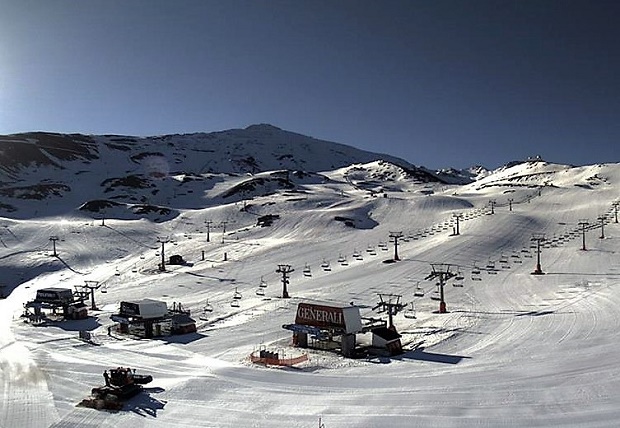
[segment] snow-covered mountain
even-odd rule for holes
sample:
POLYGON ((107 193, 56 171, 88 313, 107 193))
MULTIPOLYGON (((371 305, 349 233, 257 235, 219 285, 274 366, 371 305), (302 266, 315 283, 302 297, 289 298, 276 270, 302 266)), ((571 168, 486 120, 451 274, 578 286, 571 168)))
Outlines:
MULTIPOLYGON (((0 291, 5 298, 0 300, 0 427, 247 427, 313 427, 320 418, 325 427, 500 426, 614 427, 620 419, 620 376, 617 369, 620 293, 620 224, 616 221, 620 204, 620 163, 569 167, 534 158, 492 170, 430 172, 401 161, 261 125, 218 133, 155 137, 92 136, 33 133, 0 138, 0 291), (307 349, 310 360, 294 369, 255 366, 247 357, 256 350, 269 349, 286 356, 301 353, 282 326, 294 322, 298 303, 317 301, 358 307, 364 319, 388 318, 377 306, 380 292, 385 299, 400 297, 407 307, 393 316, 405 353, 349 359, 323 349, 307 349), (149 340, 107 333, 120 302, 147 298, 183 304, 197 320, 198 332, 149 340), (87 320, 54 322, 39 327, 22 321, 24 306, 41 287, 78 287, 97 283, 96 308, 87 320), (103 381, 102 371, 124 365, 153 376, 153 385, 114 414, 74 406, 103 381), (455 274, 444 286, 447 313, 438 314, 436 269, 448 269, 455 274), (288 280, 289 299, 282 298, 282 275, 275 270, 284 264, 292 267, 288 280), (163 256, 180 255, 189 263, 158 269, 163 256), (78 340, 80 330, 92 334, 92 344, 78 340), (538 243, 543 274, 535 276, 538 243), (394 236, 399 236, 397 262, 394 236)), ((358 344, 367 347, 373 342, 368 334, 358 334, 358 344)))
MULTIPOLYGON (((368 152, 344 145, 320 140, 283 130, 270 125, 253 125, 246 128, 210 133, 159 136, 142 138, 116 135, 92 136, 71 134, 29 133, 0 137, 0 195, 5 196, 0 211, 27 218, 35 215, 41 200, 48 202, 47 214, 64 212, 80 206, 91 210, 99 206, 130 206, 132 210, 167 212, 178 208, 206 206, 237 195, 237 199, 296 187, 290 179, 304 175, 312 175, 352 165, 379 161, 401 171, 416 182, 443 182, 439 176, 393 156, 368 152), (211 192, 218 182, 238 176, 233 189, 211 192), (296 175, 275 179, 260 175, 272 171, 298 171, 296 175), (80 192, 75 192, 76 182, 80 183, 80 192), (94 201, 109 200, 104 204, 94 201)), ((380 167, 375 175, 378 180, 385 167, 380 167)))

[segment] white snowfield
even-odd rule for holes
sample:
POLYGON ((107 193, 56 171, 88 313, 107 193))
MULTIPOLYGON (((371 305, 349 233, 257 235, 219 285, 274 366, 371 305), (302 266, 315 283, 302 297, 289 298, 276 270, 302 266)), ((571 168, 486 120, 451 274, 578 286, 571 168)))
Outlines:
MULTIPOLYGON (((245 211, 242 202, 188 211, 165 223, 106 219, 104 224, 69 211, 68 215, 28 220, 2 219, 0 234, 0 282, 21 284, 0 304, 0 428, 83 427, 317 427, 320 419, 324 427, 617 427, 620 419, 620 224, 616 223, 614 204, 620 200, 620 163, 571 168, 542 162, 529 162, 499 171, 468 186, 419 185, 396 179, 386 197, 373 196, 343 170, 324 173, 333 180, 327 185, 309 184, 304 194, 280 192, 251 200, 245 211), (294 322, 297 303, 310 300, 359 305, 363 316, 386 317, 371 310, 379 300, 378 293, 400 294, 406 303, 413 302, 416 318, 406 318, 403 311, 394 318, 406 352, 400 356, 348 359, 327 351, 309 350, 310 361, 289 369, 252 365, 247 357, 262 345, 289 355, 299 355, 283 325, 294 322), (145 298, 182 303, 198 322, 198 333, 148 340, 106 334, 120 301, 145 298), (95 280, 103 286, 94 294, 98 308, 88 320, 33 327, 20 318, 24 305, 39 288, 82 285, 95 280), (124 365, 154 377, 143 394, 130 400, 123 411, 114 413, 75 406, 103 381, 103 370, 124 365), (424 280, 431 272, 431 263, 448 263, 465 277, 462 287, 445 286, 448 314, 437 314, 438 303, 430 299, 436 280, 424 280), (181 254, 191 265, 169 266, 163 274, 157 271, 161 247, 157 237, 170 237, 164 255, 181 254), (278 264, 291 264, 290 299, 282 299, 278 264), (531 275, 537 264, 531 236, 544 233, 540 258, 544 275, 531 275), (395 251, 388 234, 397 231, 404 233, 398 244, 400 262, 386 264, 395 251), (256 227, 257 213, 280 215, 269 227, 256 227), (78 330, 91 330, 95 344, 79 341, 78 330), (198 319, 207 300, 215 308, 206 321, 198 319), (582 251, 581 219, 594 227, 586 229, 586 251, 582 251), (230 306, 235 289, 243 295, 238 308, 230 306), (58 257, 52 257, 50 236, 57 236, 58 257), (262 277, 267 284, 264 297, 255 294, 262 277), (348 228, 337 216, 369 228, 348 228), (460 235, 454 236, 456 214, 460 214, 460 235), (418 285, 425 290, 425 297, 413 297, 418 285), (213 221, 208 243, 205 220, 213 221), (331 272, 321 269, 322 262, 330 262, 331 272), (302 273, 307 264, 312 276, 302 273), (225 235, 220 225, 227 222, 225 235)), ((360 334, 357 341, 368 343, 370 338, 360 334)))

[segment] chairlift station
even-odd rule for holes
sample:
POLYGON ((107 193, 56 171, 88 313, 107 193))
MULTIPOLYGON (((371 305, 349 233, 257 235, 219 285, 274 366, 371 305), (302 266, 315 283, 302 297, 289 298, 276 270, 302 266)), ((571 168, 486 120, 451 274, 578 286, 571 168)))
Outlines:
MULTIPOLYGON (((352 305, 345 305, 333 306, 329 304, 318 303, 300 302, 296 311, 295 324, 283 324, 283 328, 293 332, 293 344, 301 348, 313 348, 331 350, 340 349, 341 354, 346 357, 355 357, 357 345, 356 340, 356 334, 373 332, 373 344, 384 348, 388 341, 394 340, 393 334, 386 342, 374 338, 375 334, 382 335, 383 330, 387 329, 387 324, 384 320, 370 319, 363 319, 360 314, 359 307, 352 305)), ((387 349, 398 352, 400 346, 387 349)))

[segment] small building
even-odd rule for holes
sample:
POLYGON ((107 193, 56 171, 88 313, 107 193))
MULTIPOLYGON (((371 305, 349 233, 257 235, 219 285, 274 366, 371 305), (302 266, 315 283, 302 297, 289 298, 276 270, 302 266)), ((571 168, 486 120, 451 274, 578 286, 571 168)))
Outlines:
POLYGON ((35 299, 26 303, 24 316, 35 322, 40 322, 52 316, 56 317, 60 316, 66 320, 86 319, 88 315, 88 310, 83 301, 75 296, 72 290, 68 288, 51 287, 37 290, 35 299), (29 312, 31 308, 34 313, 29 312))
POLYGON ((390 355, 397 355, 402 354, 402 345, 400 340, 401 336, 395 329, 391 329, 387 327, 378 327, 371 330, 372 334, 372 346, 376 348, 387 349, 390 355))
POLYGON ((285 325, 282 327, 293 332, 293 343, 297 346, 305 348, 310 346, 325 349, 340 348, 342 355, 350 357, 354 355, 356 344, 356 334, 362 332, 363 328, 359 308, 351 305, 333 306, 324 304, 301 302, 298 306, 294 324, 285 325))
POLYGON ((173 313, 171 316, 171 329, 170 327, 171 334, 180 334, 193 333, 197 331, 196 325, 196 321, 190 317, 188 313, 173 313))
POLYGON ((143 299, 134 301, 121 301, 118 314, 113 314, 110 318, 119 324, 119 331, 124 334, 133 334, 142 337, 149 338, 162 335, 162 332, 168 312, 167 304, 161 301, 150 299, 143 299))
POLYGON ((169 257, 169 261, 168 264, 171 265, 183 265, 186 263, 182 256, 177 254, 176 254, 169 257))
POLYGON ((120 304, 119 314, 115 314, 110 317, 113 321, 119 323, 119 332, 125 334, 132 334, 141 337, 148 338, 196 332, 196 321, 190 317, 190 311, 184 309, 180 303, 174 303, 172 309, 169 309, 166 302, 150 299, 143 299, 134 301, 122 301, 120 304))

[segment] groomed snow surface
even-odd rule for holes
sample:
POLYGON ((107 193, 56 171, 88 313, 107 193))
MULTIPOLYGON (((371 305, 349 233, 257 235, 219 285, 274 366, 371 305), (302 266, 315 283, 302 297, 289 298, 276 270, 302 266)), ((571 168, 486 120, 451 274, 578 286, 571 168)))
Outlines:
MULTIPOLYGON (((620 419, 620 225, 615 223, 613 203, 618 201, 620 176, 618 164, 536 174, 523 170, 523 180, 508 171, 465 187, 433 186, 433 194, 419 186, 377 198, 350 182, 340 181, 312 188, 301 197, 280 192, 250 202, 280 216, 270 227, 256 227, 256 216, 240 203, 187 211, 176 219, 160 224, 147 221, 95 220, 75 215, 27 220, 2 219, 0 257, 3 283, 19 285, 0 304, 0 427, 317 427, 320 418, 325 427, 615 427, 620 419), (310 361, 293 369, 254 366, 247 357, 262 345, 289 355, 299 354, 283 324, 294 322, 297 303, 310 300, 359 305, 363 316, 386 316, 372 311, 380 293, 402 294, 404 303, 414 302, 417 318, 394 317, 406 351, 402 356, 348 359, 331 352, 310 350, 310 361), (148 340, 106 334, 120 301, 147 298, 182 303, 198 322, 198 333, 148 340), (19 317, 38 288, 83 285, 88 280, 103 284, 95 296, 98 308, 89 319, 34 327, 19 317), (143 394, 129 401, 123 411, 114 413, 75 406, 103 381, 103 370, 124 365, 155 378, 143 394), (450 263, 465 276, 463 288, 446 285, 447 314, 436 314, 437 302, 429 299, 436 282, 423 279, 431 272, 431 263, 450 263), (187 266, 169 266, 166 272, 157 272, 161 248, 156 238, 169 237, 165 255, 180 254, 191 264, 187 266), (290 299, 282 299, 277 264, 291 264, 290 299), (533 233, 545 233, 541 256, 543 275, 532 275, 536 261, 531 239, 533 233), (588 219, 593 226, 605 215, 604 240, 599 227, 586 231, 587 251, 581 251, 580 219, 588 219), (394 255, 388 234, 402 230, 398 263, 382 263, 394 255), (376 227, 353 228, 333 219, 338 215, 376 227), (91 330, 95 344, 79 341, 78 330, 91 330), (198 320, 207 299, 214 308, 206 321, 198 320), (235 288, 244 295, 238 308, 230 306, 235 288), (459 236, 452 236, 457 212, 462 214, 459 236), (57 236, 58 257, 52 257, 50 236, 57 236), (262 278, 267 284, 264 297, 254 294, 262 278), (425 289, 425 297, 413 297, 417 285, 425 289), (214 222, 207 243, 205 220, 214 222), (577 185, 594 176, 605 180, 577 185), (321 269, 322 262, 330 262, 331 272, 321 269), (482 270, 479 276, 470 273, 475 266, 482 270), (313 276, 301 273, 308 264, 313 276), (363 260, 353 259, 353 252, 361 253, 363 260), (221 221, 228 221, 224 235, 221 221)), ((368 342, 371 338, 360 335, 357 342, 368 342)))

